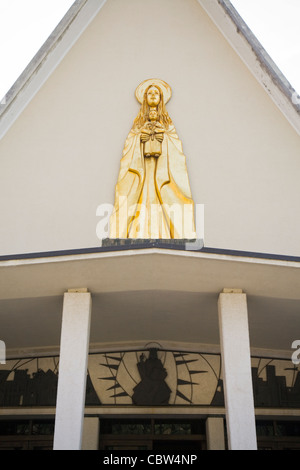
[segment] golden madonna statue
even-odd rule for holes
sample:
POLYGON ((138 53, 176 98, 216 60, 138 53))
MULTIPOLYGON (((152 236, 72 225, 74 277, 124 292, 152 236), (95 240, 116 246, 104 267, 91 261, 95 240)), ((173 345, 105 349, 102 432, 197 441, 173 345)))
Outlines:
POLYGON ((140 111, 126 140, 121 161, 119 176, 115 190, 115 204, 110 220, 110 238, 172 239, 195 239, 194 206, 191 194, 186 164, 186 159, 182 149, 182 144, 178 137, 174 126, 165 106, 171 97, 171 87, 163 81, 158 79, 149 79, 140 84, 136 90, 136 97, 141 105, 140 111))

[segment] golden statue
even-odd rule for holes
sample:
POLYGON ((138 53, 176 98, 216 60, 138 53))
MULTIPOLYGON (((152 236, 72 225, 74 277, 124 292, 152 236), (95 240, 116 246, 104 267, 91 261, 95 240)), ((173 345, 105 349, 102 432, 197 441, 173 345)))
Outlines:
POLYGON ((165 106, 172 94, 170 86, 162 80, 156 79, 149 79, 140 84, 136 90, 136 97, 141 105, 140 111, 126 140, 121 161, 119 176, 115 191, 115 203, 113 212, 110 219, 110 238, 172 239, 195 239, 194 206, 191 194, 186 164, 186 159, 182 149, 182 144, 178 137, 174 126, 165 106))

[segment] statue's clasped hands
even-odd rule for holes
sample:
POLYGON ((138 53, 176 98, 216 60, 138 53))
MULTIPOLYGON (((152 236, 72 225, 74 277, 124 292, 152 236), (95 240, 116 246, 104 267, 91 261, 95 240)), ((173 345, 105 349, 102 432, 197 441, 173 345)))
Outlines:
POLYGON ((153 141, 154 137, 157 141, 161 143, 162 142, 164 138, 164 134, 163 132, 159 133, 150 133, 142 132, 140 138, 141 142, 144 143, 150 140, 151 136, 153 141))
POLYGON ((144 143, 150 140, 150 134, 146 133, 142 132, 144 133, 141 133, 140 139, 142 143, 144 143))

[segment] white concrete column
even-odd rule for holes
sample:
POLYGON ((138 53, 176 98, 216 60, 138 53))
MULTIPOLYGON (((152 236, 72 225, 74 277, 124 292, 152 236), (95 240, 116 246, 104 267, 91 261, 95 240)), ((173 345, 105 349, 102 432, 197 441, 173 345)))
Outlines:
POLYGON ((230 450, 256 450, 257 446, 254 405, 251 366, 250 345, 246 294, 238 289, 224 289, 219 298, 218 306, 223 378, 225 397, 227 431, 228 437, 228 445, 230 450))
POLYGON ((85 417, 84 420, 83 430, 82 445, 82 450, 98 450, 99 448, 99 437, 100 425, 100 421, 98 417, 85 417))
POLYGON ((91 294, 87 292, 87 289, 80 289, 76 290, 71 290, 64 294, 63 313, 60 348, 59 371, 54 440, 54 450, 80 450, 81 448, 83 423, 86 391, 87 367, 89 344, 91 309, 91 294))
POLYGON ((207 446, 207 450, 211 450, 220 451, 225 450, 225 446, 224 423, 224 419, 221 417, 208 417, 206 421, 206 430, 207 446))

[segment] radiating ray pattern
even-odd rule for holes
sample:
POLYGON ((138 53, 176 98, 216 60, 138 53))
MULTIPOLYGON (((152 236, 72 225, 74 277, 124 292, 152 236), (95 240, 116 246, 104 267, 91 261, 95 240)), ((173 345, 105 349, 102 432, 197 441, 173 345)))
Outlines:
MULTIPOLYGON (((164 369, 166 374, 165 381, 167 386, 171 391, 171 396, 168 404, 173 405, 191 405, 200 403, 210 405, 216 392, 220 377, 221 368, 220 365, 220 356, 216 355, 205 355, 197 353, 164 351, 159 350, 157 353, 157 359, 164 369)), ((102 374, 98 374, 98 384, 94 385, 101 395, 101 402, 109 404, 129 404, 137 385, 141 382, 141 378, 138 372, 138 364, 142 355, 147 359, 149 352, 144 350, 132 352, 103 354, 99 366, 102 374)), ((151 387, 151 380, 147 382, 149 387, 151 387)), ((155 385, 159 386, 156 380, 155 385)), ((92 374, 90 370, 91 378, 92 374)))

